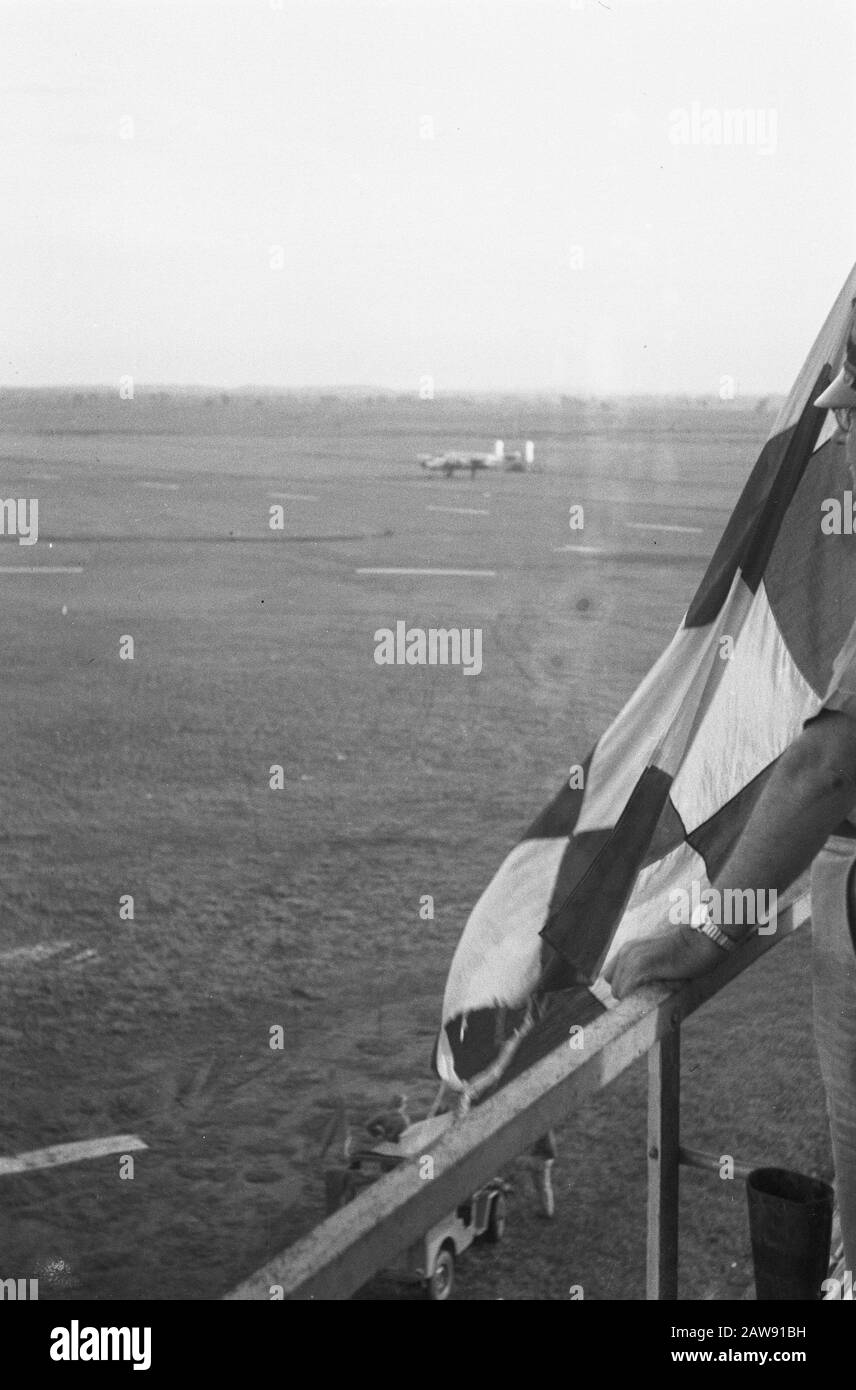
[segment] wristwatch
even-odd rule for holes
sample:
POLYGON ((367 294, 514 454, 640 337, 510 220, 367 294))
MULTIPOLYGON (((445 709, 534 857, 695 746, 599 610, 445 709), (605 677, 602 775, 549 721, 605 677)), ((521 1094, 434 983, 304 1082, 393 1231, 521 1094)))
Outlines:
POLYGON ((706 903, 700 903, 692 912, 689 923, 689 928, 706 936, 725 952, 729 953, 735 949, 737 943, 728 936, 713 922, 710 905, 706 903))

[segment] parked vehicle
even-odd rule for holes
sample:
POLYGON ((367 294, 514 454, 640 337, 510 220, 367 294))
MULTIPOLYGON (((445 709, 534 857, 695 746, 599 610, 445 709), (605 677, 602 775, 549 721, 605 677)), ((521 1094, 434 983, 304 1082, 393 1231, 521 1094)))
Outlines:
MULTIPOLYGON (((451 1298, 454 1287, 457 1260, 477 1239, 496 1244, 504 1237, 507 1217, 506 1182, 494 1177, 409 1247, 389 1269, 390 1273, 406 1280, 419 1282, 431 1301, 446 1301, 451 1298)), ((424 1156, 451 1121, 451 1116, 443 1115, 411 1125, 396 1142, 383 1142, 352 1150, 347 1165, 325 1170, 327 1213, 336 1211, 379 1178, 408 1160, 424 1156)))

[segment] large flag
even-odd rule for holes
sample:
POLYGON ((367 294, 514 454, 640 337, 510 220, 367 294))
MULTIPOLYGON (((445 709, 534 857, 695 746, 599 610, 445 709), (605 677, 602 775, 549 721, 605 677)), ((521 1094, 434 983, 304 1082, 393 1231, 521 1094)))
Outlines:
POLYGON ((668 930, 675 889, 707 888, 726 859, 777 759, 821 706, 830 683, 834 662, 856 619, 856 542, 851 534, 831 535, 821 532, 822 502, 852 489, 832 414, 812 404, 841 366, 856 293, 855 266, 811 349, 740 497, 703 580, 672 642, 590 754, 580 790, 566 784, 504 861, 469 916, 450 968, 433 1065, 449 1086, 479 1094, 523 1068, 567 1035, 569 1022, 586 1023, 600 1011, 598 976, 609 957, 628 940, 668 930))

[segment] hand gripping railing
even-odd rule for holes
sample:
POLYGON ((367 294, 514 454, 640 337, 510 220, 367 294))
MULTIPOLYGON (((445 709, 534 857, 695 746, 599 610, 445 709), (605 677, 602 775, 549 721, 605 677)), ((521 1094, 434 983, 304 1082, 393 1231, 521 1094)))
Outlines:
MULTIPOLYGON (((645 1052, 649 1053, 647 1299, 677 1299, 678 1225, 678 1179, 680 1163, 719 1170, 718 1158, 679 1145, 680 1025, 686 1018, 784 938, 810 919, 809 898, 802 883, 780 902, 775 933, 751 936, 707 976, 674 989, 649 985, 585 1027, 585 1048, 559 1047, 458 1121, 431 1149, 433 1177, 424 1179, 417 1156, 382 1178, 228 1293, 226 1299, 346 1299, 551 1128, 566 1120, 579 1103, 606 1086, 645 1052)), ((734 1164, 737 1177, 748 1171, 746 1164, 734 1164)))

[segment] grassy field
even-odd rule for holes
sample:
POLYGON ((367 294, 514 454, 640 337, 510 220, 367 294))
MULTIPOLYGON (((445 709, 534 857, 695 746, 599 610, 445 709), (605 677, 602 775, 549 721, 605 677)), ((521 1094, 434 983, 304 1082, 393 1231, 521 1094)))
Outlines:
MULTIPOLYGON (((0 935, 0 1152, 11 1153, 93 1136, 135 1132, 149 1145, 124 1181, 115 1156, 0 1181, 0 1278, 39 1273, 41 1297, 215 1298, 323 1215, 318 1139, 338 1093, 359 1113, 403 1085, 417 1114, 435 1092, 429 1061, 446 970, 470 906, 509 848, 628 697, 678 625, 772 418, 735 404, 589 407, 545 401, 319 401, 248 396, 116 399, 41 393, 0 399, 2 496, 39 497, 39 544, 2 541, 4 565, 80 566, 80 573, 1 575, 5 733, 0 770, 4 867, 0 935), (402 619, 415 626, 482 627, 484 669, 475 679, 454 668, 377 667, 372 634, 402 619), (417 452, 534 438, 541 471, 447 482, 420 474, 417 452), (373 565, 491 569, 496 577, 458 578, 359 575, 373 565), (585 506, 585 534, 568 532, 568 507, 585 506), (284 506, 284 531, 268 529, 268 507, 284 506), (419 898, 434 896, 435 920, 420 920, 419 898), (284 767, 285 789, 269 789, 270 765, 284 767), (134 921, 119 918, 121 895, 134 895, 134 921), (135 660, 120 661, 120 638, 131 635, 135 660), (268 1047, 273 1025, 285 1029, 284 1050, 268 1047)), ((645 1070, 637 1066, 571 1120, 562 1131, 557 1221, 545 1226, 522 1183, 499 1251, 474 1251, 460 1268, 459 1298, 563 1299, 574 1282, 592 1299, 638 1299, 644 1290, 645 1070)), ((828 1173, 828 1139, 810 1029, 806 941, 787 941, 687 1026, 684 1053, 684 1142, 828 1173)), ((681 1296, 700 1298, 746 1279, 748 1244, 742 1186, 689 1172, 683 1179, 681 1296)))

